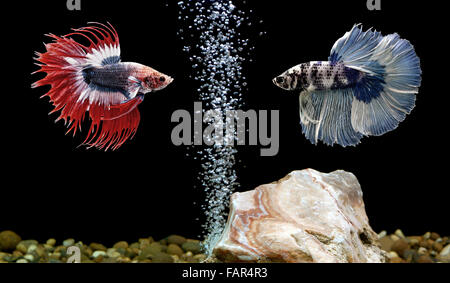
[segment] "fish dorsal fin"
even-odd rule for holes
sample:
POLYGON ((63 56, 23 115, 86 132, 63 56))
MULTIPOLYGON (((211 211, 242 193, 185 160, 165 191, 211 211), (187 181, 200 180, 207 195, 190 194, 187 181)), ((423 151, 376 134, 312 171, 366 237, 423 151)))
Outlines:
POLYGON ((85 56, 85 64, 98 67, 110 64, 115 64, 121 61, 120 55, 121 51, 120 48, 119 39, 116 31, 112 25, 108 23, 110 25, 106 25, 99 23, 89 23, 92 24, 96 24, 91 26, 75 29, 73 33, 68 35, 81 35, 88 39, 90 43, 90 46, 86 48, 87 52, 85 56))

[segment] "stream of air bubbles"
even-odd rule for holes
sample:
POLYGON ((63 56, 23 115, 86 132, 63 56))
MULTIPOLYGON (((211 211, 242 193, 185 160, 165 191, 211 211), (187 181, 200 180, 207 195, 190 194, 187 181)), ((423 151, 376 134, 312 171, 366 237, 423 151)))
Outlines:
MULTIPOLYGON (((196 92, 198 100, 202 102, 204 112, 210 110, 218 111, 222 116, 226 124, 230 118, 224 113, 234 110, 241 109, 243 105, 242 93, 246 90, 246 78, 243 71, 243 65, 253 48, 249 43, 249 39, 243 37, 241 30, 252 25, 247 13, 235 6, 232 1, 212 0, 199 0, 195 1, 178 1, 179 14, 178 19, 181 24, 178 34, 184 45, 183 49, 189 56, 193 70, 193 79, 199 84, 196 92)), ((207 221, 203 225, 205 242, 204 247, 207 253, 211 252, 211 249, 219 238, 226 223, 230 196, 239 186, 235 166, 237 162, 237 150, 232 143, 215 144, 211 146, 196 150, 195 154, 202 164, 201 171, 198 176, 199 183, 206 195, 206 200, 202 207, 207 221)), ((224 136, 224 141, 234 141, 236 136, 236 130, 228 131, 224 136)), ((240 1, 241 5, 246 1, 240 1)))

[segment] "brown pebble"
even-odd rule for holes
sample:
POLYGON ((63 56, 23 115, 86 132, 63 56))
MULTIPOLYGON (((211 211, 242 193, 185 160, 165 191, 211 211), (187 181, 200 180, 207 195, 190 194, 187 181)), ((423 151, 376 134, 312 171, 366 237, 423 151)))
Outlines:
POLYGON ((122 248, 117 248, 116 251, 123 256, 125 255, 126 251, 126 249, 122 248))
POLYGON ((198 254, 193 257, 193 258, 199 261, 200 262, 204 261, 205 259, 206 261, 206 255, 204 254, 198 254))
POLYGON ((419 243, 420 247, 425 247, 423 248, 430 249, 432 247, 432 243, 430 244, 431 243, 427 241, 429 240, 424 240, 419 243))
POLYGON ((197 254, 201 253, 202 248, 199 240, 191 239, 187 239, 187 241, 182 245, 182 249, 187 252, 187 251, 191 251, 193 254, 197 254))
POLYGON ((152 262, 159 263, 173 263, 174 261, 174 259, 169 255, 165 253, 161 252, 154 253, 156 254, 151 255, 152 262))
POLYGON ((180 246, 185 242, 186 242, 186 238, 178 235, 172 235, 168 237, 167 238, 167 242, 170 244, 176 244, 180 246))
POLYGON ((98 256, 93 260, 97 263, 103 262, 103 257, 104 256, 100 255, 98 256))
POLYGON ((145 238, 141 238, 140 240, 139 238, 139 247, 140 249, 144 249, 146 247, 150 246, 151 242, 149 239, 145 238))
POLYGON ((437 240, 436 239, 440 238, 440 235, 437 233, 433 232, 430 234, 430 238, 433 240, 437 240))
POLYGON ((134 248, 139 249, 140 248, 140 244, 137 242, 135 242, 131 244, 130 243, 129 248, 133 248, 132 249, 134 248))
POLYGON ((128 247, 128 243, 125 241, 119 241, 121 242, 116 242, 118 243, 114 244, 113 248, 117 249, 121 248, 123 249, 127 249, 128 247))
POLYGON ((400 239, 400 237, 396 236, 398 235, 393 234, 389 236, 391 237, 390 238, 394 241, 396 241, 400 239))
POLYGON ((417 251, 418 256, 419 255, 423 255, 428 254, 428 250, 425 248, 424 247, 420 247, 417 251))
POLYGON ((408 239, 407 240, 410 246, 415 248, 419 246, 419 243, 423 240, 421 236, 410 236, 406 238, 408 239))
POLYGON ((412 262, 415 257, 417 256, 417 252, 415 250, 407 249, 402 253, 402 258, 406 260, 408 262, 412 262))
POLYGON ((131 259, 127 257, 119 257, 121 258, 117 258, 117 262, 122 263, 130 263, 131 261, 131 259))
POLYGON ((125 250, 124 256, 125 255, 127 257, 132 258, 136 257, 139 253, 139 250, 137 249, 132 248, 128 248, 126 249, 125 250))
POLYGON ((54 253, 58 253, 65 254, 67 249, 66 247, 62 246, 57 246, 54 251, 54 253))
POLYGON ((102 262, 103 263, 115 263, 117 262, 117 258, 111 257, 107 257, 109 258, 104 258, 102 262))
POLYGON ((167 250, 167 246, 165 246, 158 242, 155 242, 151 243, 149 247, 150 247, 154 250, 165 252, 167 250))
POLYGON ((432 247, 435 251, 439 252, 443 249, 443 245, 441 243, 435 242, 432 247))
POLYGON ((13 251, 12 255, 13 257, 17 257, 17 258, 22 256, 26 253, 22 253, 21 251, 16 250, 14 251, 13 251))
POLYGON ((427 255, 420 255, 415 261, 415 262, 420 263, 433 263, 432 259, 427 255))
POLYGON ((27 254, 28 248, 32 245, 38 245, 38 242, 35 240, 23 240, 19 242, 16 247, 16 250, 18 250, 25 254, 26 252, 27 254))
POLYGON ((148 258, 157 253, 159 253, 163 252, 163 246, 157 242, 155 242, 151 244, 142 249, 141 253, 139 254, 138 259, 141 260, 148 258))
POLYGON ((52 259, 60 259, 61 255, 59 252, 56 252, 50 255, 51 260, 52 259))
POLYGON ((89 246, 88 248, 87 246, 83 248, 82 251, 83 252, 88 256, 91 257, 93 253, 93 251, 89 246))
POLYGON ((41 257, 46 257, 47 255, 47 253, 45 249, 42 245, 38 245, 35 251, 38 256, 41 257))
POLYGON ((46 250, 46 251, 50 252, 54 251, 54 247, 47 244, 44 244, 43 246, 46 250))
POLYGON ((170 255, 173 259, 175 263, 179 263, 180 261, 180 257, 177 255, 170 255))
POLYGON ((398 257, 393 257, 395 258, 391 258, 389 262, 392 263, 403 263, 404 261, 402 258, 398 257))
POLYGON ((83 254, 81 254, 81 262, 85 261, 86 260, 90 260, 90 259, 87 255, 83 254))
POLYGON ((108 249, 105 246, 99 243, 91 243, 89 246, 92 250, 97 251, 97 250, 101 251, 105 251, 108 249))
POLYGON ((9 251, 15 249, 17 245, 21 240, 21 237, 14 232, 12 231, 7 230, 5 231, 0 232, 0 251, 9 251))
POLYGON ((391 249, 391 250, 396 252, 397 254, 401 255, 403 254, 405 250, 409 249, 409 246, 406 240, 402 239, 399 239, 392 244, 391 249))
POLYGON ((189 263, 198 263, 198 260, 194 258, 191 256, 189 257, 187 257, 186 261, 189 263))
POLYGON ((433 243, 434 245, 434 240, 428 239, 427 242, 427 247, 428 249, 432 249, 433 243))
POLYGON ((46 243, 46 244, 50 246, 54 246, 56 244, 56 240, 53 238, 51 238, 47 240, 46 243))
POLYGON ((391 251, 392 244, 395 242, 388 236, 386 236, 379 239, 379 244, 380 242, 381 247, 383 250, 388 252, 391 251))

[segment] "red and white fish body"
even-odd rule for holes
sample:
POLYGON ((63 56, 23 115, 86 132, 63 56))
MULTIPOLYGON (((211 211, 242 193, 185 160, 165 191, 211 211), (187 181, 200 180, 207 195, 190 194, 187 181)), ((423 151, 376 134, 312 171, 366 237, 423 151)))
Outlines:
POLYGON ((42 97, 49 96, 55 108, 51 113, 61 110, 61 114, 57 120, 64 119, 70 126, 68 132, 73 131, 74 136, 84 118, 87 111, 92 122, 87 138, 82 144, 101 149, 116 149, 135 134, 139 124, 140 116, 137 106, 142 102, 145 94, 163 89, 174 80, 170 77, 142 64, 131 62, 120 62, 120 47, 117 33, 112 25, 107 26, 99 23, 92 23, 96 25, 73 30, 74 32, 61 37, 50 34, 54 42, 45 45, 47 51, 41 54, 36 52, 39 69, 33 73, 43 72, 48 73, 46 77, 34 83, 33 88, 49 84, 52 89, 42 97), (90 42, 90 46, 83 45, 72 39, 74 35, 82 36, 90 42))

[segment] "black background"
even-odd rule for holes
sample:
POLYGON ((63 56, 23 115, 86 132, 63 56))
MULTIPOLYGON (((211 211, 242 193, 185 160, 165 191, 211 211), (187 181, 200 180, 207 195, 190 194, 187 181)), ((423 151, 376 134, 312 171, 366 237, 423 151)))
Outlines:
MULTIPOLYGON (((36 1, 4 8, 3 13, 15 15, 15 20, 3 23, 2 60, 6 71, 2 76, 2 162, 0 199, 1 205, 0 231, 6 229, 15 230, 24 238, 43 240, 53 236, 59 239, 72 237, 85 242, 96 241, 111 243, 120 240, 133 241, 140 237, 152 236, 158 239, 173 233, 196 238, 201 232, 202 212, 199 207, 203 199, 201 188, 195 188, 198 163, 186 156, 187 148, 174 146, 169 138, 175 124, 169 121, 174 110, 181 109, 190 110, 198 99, 195 91, 198 86, 189 76, 192 72, 187 53, 182 52, 183 42, 176 34, 182 23, 177 20, 177 1, 82 1, 82 11, 67 11, 65 1, 52 2, 36 1), (123 61, 143 63, 174 77, 174 83, 164 90, 147 97, 140 106, 141 122, 136 136, 114 153, 76 147, 84 140, 87 128, 75 137, 64 135, 66 129, 63 122, 53 123, 59 114, 46 115, 53 109, 47 98, 39 99, 49 88, 30 89, 30 84, 42 76, 29 74, 38 68, 33 64, 34 51, 44 52, 43 42, 50 42, 45 33, 66 34, 73 28, 85 26, 88 21, 111 22, 116 28, 120 37, 123 61)), ((239 146, 241 162, 237 167, 241 192, 280 179, 293 170, 311 168, 324 172, 342 169, 355 173, 361 184, 368 216, 374 231, 402 229, 407 234, 421 234, 429 230, 448 235, 449 197, 447 184, 447 130, 448 96, 441 63, 446 57, 443 46, 441 18, 436 12, 442 7, 432 6, 426 1, 416 4, 410 1, 382 1, 382 11, 368 11, 365 1, 265 1, 249 0, 244 9, 253 9, 254 21, 264 20, 257 28, 267 32, 266 36, 254 38, 253 62, 245 65, 249 88, 244 97, 247 109, 280 109, 280 153, 273 157, 259 157, 259 147, 239 146), (413 44, 421 61, 423 79, 415 109, 397 129, 380 137, 364 138, 358 147, 344 148, 310 144, 301 133, 298 111, 298 96, 275 87, 271 81, 274 76, 296 64, 313 60, 326 60, 333 43, 356 23, 362 23, 365 28, 373 27, 385 34, 396 32, 413 44)))

